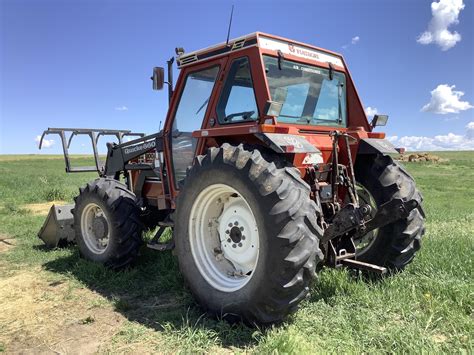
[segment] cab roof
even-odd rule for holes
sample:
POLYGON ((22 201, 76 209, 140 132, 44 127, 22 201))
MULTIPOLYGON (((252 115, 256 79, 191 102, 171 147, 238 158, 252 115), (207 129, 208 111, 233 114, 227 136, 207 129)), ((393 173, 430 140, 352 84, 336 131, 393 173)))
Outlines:
POLYGON ((231 40, 227 43, 223 42, 213 46, 187 53, 180 54, 177 58, 178 67, 181 68, 193 64, 198 63, 233 52, 246 49, 252 47, 256 47, 263 51, 276 54, 280 53, 283 55, 288 54, 296 57, 300 57, 306 60, 314 60, 320 62, 326 62, 340 67, 345 69, 343 58, 340 54, 327 50, 293 40, 273 35, 260 32, 255 32, 231 40))

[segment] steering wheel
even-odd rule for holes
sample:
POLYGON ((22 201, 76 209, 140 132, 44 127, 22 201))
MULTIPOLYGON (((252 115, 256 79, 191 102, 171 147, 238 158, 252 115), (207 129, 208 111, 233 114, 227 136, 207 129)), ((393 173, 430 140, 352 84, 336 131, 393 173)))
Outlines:
POLYGON ((233 113, 225 117, 224 121, 231 121, 236 117, 242 117, 244 121, 245 120, 251 118, 251 116, 256 112, 253 110, 251 111, 245 111, 241 112, 233 113))

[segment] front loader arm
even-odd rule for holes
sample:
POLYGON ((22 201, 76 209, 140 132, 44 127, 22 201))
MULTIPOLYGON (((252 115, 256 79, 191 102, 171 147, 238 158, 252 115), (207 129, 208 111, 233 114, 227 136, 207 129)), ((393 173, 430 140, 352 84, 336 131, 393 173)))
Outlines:
POLYGON ((44 137, 50 134, 56 134, 60 136, 62 145, 63 153, 65 161, 65 169, 67 173, 86 172, 90 172, 97 171, 101 175, 102 175, 104 168, 100 161, 97 147, 98 139, 102 136, 108 135, 115 136, 120 144, 122 143, 124 137, 129 136, 138 136, 143 137, 144 133, 134 133, 129 130, 94 129, 72 128, 49 128, 42 133, 39 144, 39 149, 41 149, 44 137), (72 167, 69 156, 69 150, 73 137, 77 135, 86 135, 90 137, 95 161, 95 166, 79 167, 72 167), (66 137, 66 133, 70 133, 68 140, 66 137))
POLYGON ((163 152, 163 133, 161 130, 160 132, 146 136, 121 144, 107 144, 108 149, 107 160, 105 165, 104 174, 106 176, 114 176, 121 171, 130 170, 149 170, 153 168, 147 164, 129 164, 130 161, 137 158, 150 151, 155 150, 158 152, 163 152))

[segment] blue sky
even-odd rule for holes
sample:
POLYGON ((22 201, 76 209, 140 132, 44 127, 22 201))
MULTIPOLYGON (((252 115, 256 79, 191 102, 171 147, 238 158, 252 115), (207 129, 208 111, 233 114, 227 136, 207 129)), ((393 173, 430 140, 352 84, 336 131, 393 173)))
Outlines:
MULTIPOLYGON (((167 111, 167 92, 152 92, 149 78, 153 66, 163 66, 178 45, 190 51, 225 41, 230 5, 235 4, 234 18, 231 38, 256 31, 268 32, 333 50, 344 55, 364 105, 390 115, 389 125, 384 129, 395 143, 414 149, 474 149, 474 38, 474 2, 458 0, 441 0, 432 12, 431 0, 291 1, 204 1, 199 2, 72 0, 68 1, 32 0, 0 0, 0 7, 0 91, 0 154, 21 153, 38 153, 35 137, 49 126, 129 129, 151 133, 156 132, 167 111)), ((60 153, 58 136, 50 136, 55 142, 44 153, 60 153)), ((84 149, 78 140, 74 151, 80 152, 84 149)))

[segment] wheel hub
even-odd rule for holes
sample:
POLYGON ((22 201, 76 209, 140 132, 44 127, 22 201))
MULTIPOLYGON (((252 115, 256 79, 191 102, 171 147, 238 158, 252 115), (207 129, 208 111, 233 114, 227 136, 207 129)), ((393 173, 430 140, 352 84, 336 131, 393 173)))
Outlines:
MULTIPOLYGON (((360 237, 355 239, 354 240, 357 255, 360 256, 366 252, 371 247, 375 240, 378 235, 379 230, 375 229, 360 237)), ((377 211, 377 205, 374 198, 366 188, 362 184, 357 184, 356 187, 357 192, 360 202, 370 207, 369 215, 371 219, 376 215, 377 211)))
MULTIPOLYGON (((230 238, 233 243, 240 243, 240 242, 242 239, 243 236, 245 240, 245 236, 242 235, 242 233, 244 229, 244 227, 240 227, 234 226, 229 230, 226 230, 226 234, 229 234, 230 238)), ((237 221, 233 223, 238 223, 237 221)), ((226 240, 229 242, 230 242, 230 240, 226 240)))
POLYGON ((81 217, 81 230, 84 241, 89 249, 96 254, 102 254, 106 249, 109 243, 109 225, 107 217, 101 207, 94 203, 90 203, 84 207, 81 217))
POLYGON ((218 230, 224 256, 228 260, 233 264, 237 272, 247 274, 253 270, 257 257, 258 251, 255 247, 256 241, 255 239, 258 238, 258 232, 254 217, 248 207, 247 203, 239 196, 235 197, 230 197, 224 205, 223 211, 219 219, 219 228, 218 230))
POLYGON ((214 287, 225 292, 231 292, 241 288, 250 280, 257 265, 259 246, 259 236, 256 220, 248 203, 234 188, 224 184, 215 184, 207 187, 196 198, 191 211, 189 223, 189 235, 193 257, 202 276, 214 287))
POLYGON ((95 217, 92 223, 92 228, 96 237, 96 238, 101 239, 105 238, 107 236, 108 232, 108 226, 107 222, 103 216, 97 216, 99 217, 95 217))

